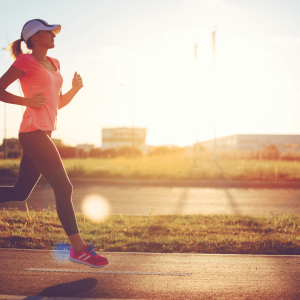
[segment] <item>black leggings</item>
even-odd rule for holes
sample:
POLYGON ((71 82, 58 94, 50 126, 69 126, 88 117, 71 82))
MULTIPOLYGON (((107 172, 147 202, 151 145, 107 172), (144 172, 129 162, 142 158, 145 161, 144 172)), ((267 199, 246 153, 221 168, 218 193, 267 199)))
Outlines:
POLYGON ((12 201, 23 201, 27 199, 40 178, 41 174, 47 179, 54 191, 56 202, 57 213, 63 227, 68 236, 79 233, 78 227, 72 202, 72 193, 73 187, 68 177, 59 154, 56 147, 51 139, 51 132, 49 132, 38 130, 38 131, 19 133, 19 140, 23 150, 23 155, 20 164, 19 175, 16 184, 12 187, 0 187, 0 203, 12 201))

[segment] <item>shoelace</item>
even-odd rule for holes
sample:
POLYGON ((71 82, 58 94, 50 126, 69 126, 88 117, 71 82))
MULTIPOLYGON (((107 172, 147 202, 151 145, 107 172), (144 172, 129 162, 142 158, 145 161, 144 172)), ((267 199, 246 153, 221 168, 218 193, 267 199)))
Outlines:
POLYGON ((85 252, 87 252, 89 254, 93 255, 95 258, 97 254, 96 254, 94 249, 97 248, 92 246, 95 245, 90 243, 92 242, 89 242, 89 246, 86 250, 85 252))

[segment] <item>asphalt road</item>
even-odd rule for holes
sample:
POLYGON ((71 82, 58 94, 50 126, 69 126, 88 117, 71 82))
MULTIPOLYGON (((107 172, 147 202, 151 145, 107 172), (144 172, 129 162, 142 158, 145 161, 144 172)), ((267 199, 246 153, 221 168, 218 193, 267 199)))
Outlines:
MULTIPOLYGON (((300 189, 294 188, 280 188, 276 189, 272 188, 233 188, 191 187, 137 186, 115 185, 79 184, 74 184, 73 199, 75 210, 78 214, 82 212, 82 204, 85 198, 90 195, 95 195, 105 199, 110 207, 110 214, 148 215, 152 212, 153 215, 183 214, 217 214, 256 215, 276 215, 284 213, 300 214, 300 189)), ((28 200, 28 205, 31 210, 40 211, 46 210, 55 211, 55 199, 53 191, 49 184, 38 184, 31 195, 28 200)), ((19 210, 26 211, 25 202, 10 202, 8 203, 0 204, 0 209, 16 208, 19 210)))
POLYGON ((1 266, 0 279, 0 295, 20 295, 48 297, 108 298, 119 299, 162 299, 166 300, 183 299, 300 299, 300 257, 294 256, 227 255, 185 254, 110 253, 101 253, 108 258, 109 264, 105 268, 97 269, 69 262, 67 252, 58 259, 57 256, 58 252, 46 250, 22 250, 0 249, 0 262, 1 266))

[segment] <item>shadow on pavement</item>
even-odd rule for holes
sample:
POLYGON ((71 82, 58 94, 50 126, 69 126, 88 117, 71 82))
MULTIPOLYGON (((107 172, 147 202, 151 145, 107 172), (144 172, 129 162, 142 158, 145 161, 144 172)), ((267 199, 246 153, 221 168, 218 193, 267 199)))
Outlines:
MULTIPOLYGON (((190 188, 186 187, 181 195, 178 200, 177 207, 174 212, 174 214, 182 214, 186 205, 186 201, 187 201, 190 188)), ((241 215, 241 212, 234 198, 228 189, 229 188, 222 188, 222 189, 226 195, 226 198, 228 201, 232 211, 232 214, 239 215, 241 215)), ((220 172, 223 181, 224 180, 228 180, 226 176, 224 171, 217 161, 215 161, 216 165, 220 172)), ((191 174, 193 169, 195 168, 197 161, 198 160, 195 160, 193 166, 191 167, 190 174, 191 174)))
MULTIPOLYGON (((234 198, 231 194, 228 189, 224 189, 225 192, 230 205, 232 210, 232 213, 236 215, 241 215, 241 212, 239 208, 238 209, 238 204, 236 202, 234 198)), ((228 180, 224 172, 224 171, 217 161, 215 161, 216 164, 221 174, 222 178, 222 180, 228 180)))
POLYGON ((190 188, 186 188, 181 195, 178 200, 177 207, 174 211, 174 214, 182 214, 186 205, 186 201, 188 197, 188 195, 190 188))
MULTIPOLYGON (((84 279, 67 283, 64 283, 52 286, 46 288, 41 292, 37 295, 33 296, 40 297, 74 297, 81 294, 89 292, 92 289, 97 285, 98 281, 94 278, 86 278, 84 279)), ((28 297, 23 299, 23 300, 30 299, 30 297, 28 297)))
POLYGON ((228 189, 224 189, 225 192, 230 205, 232 210, 232 213, 235 215, 241 215, 241 212, 234 198, 231 194, 228 189))

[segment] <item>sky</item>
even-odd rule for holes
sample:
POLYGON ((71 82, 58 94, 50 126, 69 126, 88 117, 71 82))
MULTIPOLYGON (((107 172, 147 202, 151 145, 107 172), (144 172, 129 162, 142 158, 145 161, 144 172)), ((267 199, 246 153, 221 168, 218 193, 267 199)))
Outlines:
MULTIPOLYGON (((101 128, 131 127, 134 113, 134 126, 148 129, 146 141, 150 146, 167 145, 189 146, 196 142, 198 133, 199 142, 214 138, 214 123, 217 137, 238 134, 300 134, 300 88, 299 84, 300 74, 300 2, 295 0, 141 0, 62 0, 45 1, 41 0, 0 0, 0 48, 19 38, 23 26, 28 20, 37 18, 46 20, 50 24, 61 24, 62 29, 55 39, 55 48, 48 51, 48 56, 59 59, 64 82, 62 90, 64 94, 70 89, 74 71, 78 72, 83 78, 84 86, 69 105, 58 111, 58 129, 53 132, 53 138, 61 139, 65 144, 74 146, 85 143, 101 146, 101 128), (216 60, 214 66, 212 52, 212 31, 216 31, 216 60), (198 45, 197 63, 194 60, 194 44, 198 45), (134 102, 131 87, 124 87, 119 84, 134 85, 134 102)), ((17 137, 22 115, 22 106, 7 105, 7 138, 17 137)), ((0 51, 0 77, 4 74, 13 62, 6 51, 0 51)), ((0 141, 4 135, 4 103, 0 101, 0 141)), ((19 96, 19 88, 16 81, 7 90, 19 96)))

